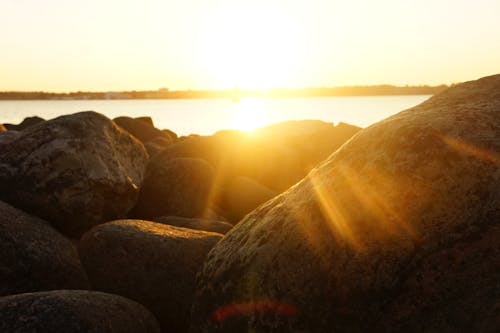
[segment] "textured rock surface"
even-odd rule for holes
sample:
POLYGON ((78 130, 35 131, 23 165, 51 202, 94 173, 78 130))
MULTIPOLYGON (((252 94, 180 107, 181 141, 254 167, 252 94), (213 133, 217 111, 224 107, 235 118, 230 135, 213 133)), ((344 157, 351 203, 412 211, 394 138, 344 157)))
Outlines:
POLYGON ((197 298, 193 307, 193 332, 277 331, 350 332, 382 331, 415 332, 496 331, 500 325, 500 113, 500 75, 458 85, 411 109, 401 112, 362 131, 315 169, 300 183, 250 214, 227 234, 209 254, 198 281, 197 298))
POLYGON ((160 154, 158 157, 153 159, 148 166, 137 204, 131 213, 131 217, 146 219, 151 219, 158 216, 169 215, 187 217, 195 217, 200 216, 207 207, 212 187, 213 179, 213 171, 210 165, 201 159, 184 158, 168 159, 162 159, 160 154))
POLYGON ((189 312, 194 292, 196 274, 209 251, 223 235, 175 227, 152 222, 136 220, 119 220, 95 227, 83 236, 79 248, 81 257, 92 284, 95 289, 121 295, 139 302, 151 310, 159 320, 164 332, 185 332, 189 324, 189 312))
POLYGON ((63 116, 25 129, 12 142, 0 143, 0 198, 28 212, 46 219, 65 234, 77 235, 94 225, 116 218, 124 217, 135 204, 147 160, 147 154, 142 144, 105 117, 95 112, 83 112, 67 116, 63 116))
POLYGON ((150 157, 154 157, 155 156, 172 144, 172 139, 164 137, 165 136, 159 136, 154 139, 145 143, 144 145, 150 157))
POLYGON ((15 140, 18 136, 20 132, 16 131, 0 131, 0 145, 9 143, 15 140))
POLYGON ((27 292, 60 289, 85 289, 89 287, 86 275, 81 265, 77 252, 72 243, 57 232, 46 222, 23 212, 5 203, 0 200, 0 296, 27 292))
POLYGON ((222 221, 206 219, 190 218, 186 218, 174 216, 163 216, 152 219, 156 222, 173 226, 185 228, 205 231, 218 233, 223 234, 227 233, 233 226, 229 223, 222 221))
POLYGON ((8 129, 6 130, 22 131, 32 126, 36 125, 45 121, 44 119, 36 116, 32 117, 28 117, 24 119, 21 123, 16 125, 14 124, 4 124, 4 126, 8 129))
POLYGON ((41 333, 63 332, 76 333, 159 333, 160 329, 154 316, 140 304, 116 295, 107 294, 99 292, 58 290, 49 292, 29 293, 0 298, 0 332, 30 333, 34 332, 41 333))

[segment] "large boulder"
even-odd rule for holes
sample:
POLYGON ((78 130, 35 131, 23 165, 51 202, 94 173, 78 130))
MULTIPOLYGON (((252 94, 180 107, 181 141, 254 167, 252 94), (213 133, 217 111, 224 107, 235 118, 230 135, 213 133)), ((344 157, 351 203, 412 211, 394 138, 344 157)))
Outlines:
MULTIPOLYGON (((212 165, 220 176, 218 180, 220 185, 224 185, 235 177, 241 176, 250 178, 277 192, 282 192, 304 177, 311 168, 331 154, 357 132, 360 128, 347 124, 341 123, 336 126, 330 123, 314 120, 305 120, 280 123, 259 129, 250 134, 239 131, 230 130, 220 131, 212 136, 191 136, 178 141, 174 144, 169 146, 160 153, 162 159, 183 157, 198 158, 203 159, 212 165)), ((151 147, 151 151, 155 153, 159 151, 151 147)))
POLYGON ((137 204, 130 215, 135 218, 148 219, 164 215, 170 215, 186 217, 194 217, 201 216, 209 204, 210 197, 214 176, 212 167, 206 162, 200 159, 185 158, 167 159, 158 158, 160 155, 150 161, 140 193, 137 204))
POLYGON ((138 303, 119 296, 97 292, 73 290, 59 290, 47 292, 29 293, 0 298, 0 332, 30 333, 34 332, 41 333, 64 332, 71 333, 159 333, 160 329, 156 320, 150 312, 138 303))
POLYGON ((38 218, 29 215, 5 203, 0 200, 0 296, 27 292, 60 289, 85 289, 89 288, 88 280, 80 262, 77 252, 72 243, 57 232, 46 222, 38 218))
POLYGON ((0 142, 0 198, 24 210, 47 220, 64 233, 70 235, 78 235, 94 225, 117 218, 124 217, 135 204, 141 184, 148 157, 143 145, 104 116, 94 112, 83 112, 57 118, 25 129, 11 142, 0 142))
POLYGON ((159 320, 164 332, 185 332, 189 324, 189 314, 195 287, 195 276, 202 264, 208 252, 223 236, 218 234, 170 226, 152 222, 136 220, 120 220, 97 226, 84 235, 80 243, 79 252, 92 284, 95 289, 121 295, 139 302, 151 310, 159 320))
POLYGON ((156 158, 164 160, 182 157, 197 158, 207 161, 216 171, 219 176, 218 183, 223 184, 237 175, 251 178, 275 191, 282 191, 295 183, 304 176, 299 155, 291 148, 279 142, 274 142, 266 137, 253 136, 239 131, 221 131, 212 136, 191 136, 177 142, 161 152, 156 158))
POLYGON ((221 189, 217 199, 217 206, 224 211, 226 217, 234 223, 236 223, 247 214, 256 208, 261 204, 269 200, 278 194, 277 193, 263 185, 247 177, 235 177, 227 182, 221 189))
POLYGON ((222 221, 203 218, 187 218, 175 216, 163 216, 152 219, 156 222, 177 227, 199 230, 224 234, 228 232, 233 227, 230 223, 222 221))
POLYGON ((297 331, 310 332, 393 332, 442 332, 471 331, 494 332, 500 327, 500 147, 500 74, 455 86, 416 107, 402 112, 361 131, 294 187, 252 212, 226 235, 209 254, 198 279, 197 294, 192 314, 192 332, 229 332, 246 331, 269 332, 297 331))
POLYGON ((5 128, 10 131, 10 130, 17 131, 22 131, 32 126, 36 125, 45 121, 44 119, 37 116, 32 116, 34 117, 28 117, 24 119, 21 123, 16 125, 14 124, 4 124, 5 128))

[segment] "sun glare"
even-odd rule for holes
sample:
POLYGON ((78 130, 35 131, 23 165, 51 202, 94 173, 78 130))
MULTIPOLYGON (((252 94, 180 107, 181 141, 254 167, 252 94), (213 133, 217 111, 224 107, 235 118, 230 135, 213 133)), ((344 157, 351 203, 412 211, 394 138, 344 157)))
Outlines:
POLYGON ((241 88, 252 89, 289 86, 293 85, 298 72, 301 61, 301 32, 291 18, 282 10, 266 5, 249 4, 245 5, 238 3, 233 5, 229 4, 213 9, 202 26, 199 38, 199 59, 202 67, 217 86, 226 88, 236 86, 241 88))
POLYGON ((260 99, 244 99, 238 103, 234 103, 234 106, 232 128, 244 131, 251 131, 263 126, 267 125, 269 121, 268 116, 263 105, 264 101, 260 99))

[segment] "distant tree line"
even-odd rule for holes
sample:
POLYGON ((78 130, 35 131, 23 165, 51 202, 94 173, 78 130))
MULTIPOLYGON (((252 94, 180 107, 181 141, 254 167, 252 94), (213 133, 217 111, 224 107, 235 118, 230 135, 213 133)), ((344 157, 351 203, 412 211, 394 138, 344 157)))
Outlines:
POLYGON ((163 88, 158 90, 136 91, 92 92, 81 91, 65 93, 43 92, 8 91, 0 92, 0 100, 91 100, 114 99, 181 99, 224 98, 257 97, 317 97, 340 96, 362 96, 385 95, 432 95, 440 92, 447 88, 447 85, 430 86, 426 85, 414 86, 375 85, 371 86, 318 87, 295 89, 240 90, 235 89, 219 90, 185 90, 173 91, 163 88))

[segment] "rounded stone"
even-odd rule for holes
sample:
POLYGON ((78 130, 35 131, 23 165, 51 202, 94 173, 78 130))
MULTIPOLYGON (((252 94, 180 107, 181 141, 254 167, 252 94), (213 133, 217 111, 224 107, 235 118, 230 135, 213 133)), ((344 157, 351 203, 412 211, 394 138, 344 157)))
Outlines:
POLYGON ((71 242, 56 231, 46 222, 38 218, 29 215, 5 203, 0 200, 0 296, 36 291, 42 291, 58 289, 88 289, 89 285, 86 274, 83 269, 76 250, 71 242))
POLYGON ((45 333, 60 332, 75 333, 160 333, 157 321, 151 313, 140 304, 117 295, 106 294, 99 292, 72 290, 59 290, 47 292, 28 293, 0 298, 0 332, 32 333, 30 332, 45 333))
POLYGON ((193 218, 186 218, 175 216, 163 216, 152 219, 156 222, 177 227, 199 230, 218 233, 223 234, 227 233, 233 227, 230 223, 222 221, 209 219, 193 218))
POLYGON ((80 241, 79 253, 92 285, 94 289, 121 295, 134 300, 146 306, 159 319, 163 332, 185 332, 189 325, 190 312, 195 286, 195 278, 209 250, 222 238, 220 234, 182 228, 142 220, 119 220, 97 226, 85 234, 80 241))
POLYGON ((151 160, 146 173, 137 204, 131 213, 132 218, 151 219, 158 216, 169 215, 187 217, 194 217, 201 216, 203 212, 209 205, 210 196, 214 177, 212 167, 206 162, 200 159, 184 158, 164 159, 159 155, 151 160))
POLYGON ((419 105, 380 122, 360 132, 316 168, 301 182, 248 215, 211 250, 198 279, 197 294, 192 314, 192 332, 232 332, 239 331, 280 332, 284 331, 341 332, 418 332, 495 331, 500 325, 498 310, 500 306, 500 141, 500 74, 455 86, 419 105))
POLYGON ((148 158, 143 145, 104 116, 94 112, 82 112, 71 115, 59 117, 28 128, 19 133, 13 141, 5 142, 0 141, 0 198, 25 211, 47 220, 63 233, 73 236, 77 236, 94 225, 125 216, 134 205, 136 201, 148 158))

